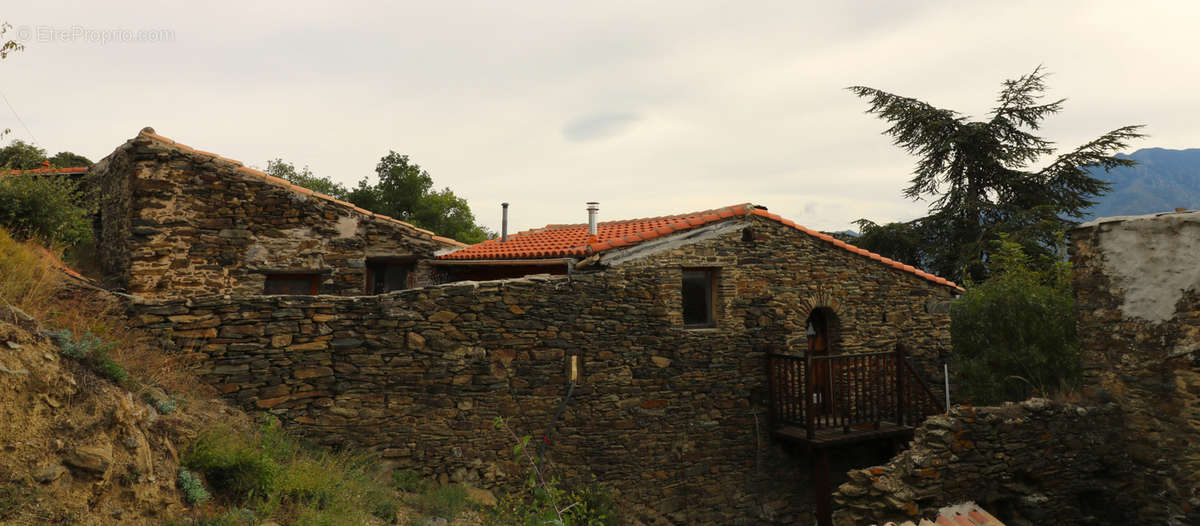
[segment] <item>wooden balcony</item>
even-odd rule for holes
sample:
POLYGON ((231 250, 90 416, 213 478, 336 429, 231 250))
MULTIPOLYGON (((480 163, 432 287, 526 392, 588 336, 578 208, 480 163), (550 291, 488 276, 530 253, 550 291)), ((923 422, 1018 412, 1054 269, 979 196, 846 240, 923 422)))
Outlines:
POLYGON ((806 445, 810 454, 816 520, 819 526, 832 526, 832 510, 830 476, 830 450, 832 446, 872 440, 888 440, 898 447, 900 439, 907 439, 927 416, 945 411, 944 407, 911 365, 902 346, 897 345, 895 351, 844 355, 802 355, 771 353, 768 357, 772 431, 777 438, 806 445))
POLYGON ((896 437, 908 434, 928 416, 945 411, 943 405, 919 376, 907 359, 903 347, 897 346, 896 351, 842 355, 812 355, 774 354, 768 355, 772 429, 777 437, 815 447, 823 447, 859 441, 896 437))

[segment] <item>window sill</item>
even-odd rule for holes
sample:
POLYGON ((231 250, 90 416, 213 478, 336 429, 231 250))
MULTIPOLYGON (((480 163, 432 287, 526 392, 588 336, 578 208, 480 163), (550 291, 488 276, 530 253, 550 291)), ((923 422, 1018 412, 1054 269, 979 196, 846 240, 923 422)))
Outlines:
POLYGON ((721 329, 714 325, 712 326, 707 325, 703 326, 685 326, 682 330, 690 332, 717 332, 721 329))

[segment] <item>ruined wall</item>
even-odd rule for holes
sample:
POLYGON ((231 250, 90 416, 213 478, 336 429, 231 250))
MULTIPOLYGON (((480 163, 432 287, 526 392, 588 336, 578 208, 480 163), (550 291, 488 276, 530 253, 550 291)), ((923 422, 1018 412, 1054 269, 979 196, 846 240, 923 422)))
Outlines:
POLYGON ((1200 523, 1200 388, 1200 264, 1200 211, 1135 217, 1099 219, 1070 232, 1078 328, 1085 365, 1085 382, 1092 397, 1115 400, 1125 412, 1131 455, 1139 467, 1138 492, 1145 496, 1141 504, 1143 517, 1153 523, 1188 520, 1190 524, 1200 523))
POLYGON ((88 176, 101 198, 100 258, 108 286, 146 297, 164 298, 216 294, 250 295, 263 293, 265 273, 282 271, 318 273, 318 293, 349 295, 365 293, 365 259, 376 256, 425 258, 450 245, 443 239, 399 221, 370 214, 349 204, 316 195, 307 190, 244 167, 240 163, 195 150, 145 131, 94 166, 88 176))
POLYGON ((809 309, 830 306, 840 321, 840 344, 847 351, 883 349, 901 339, 918 351, 948 344, 946 315, 928 313, 927 303, 949 299, 952 290, 816 240, 789 227, 755 217, 676 248, 608 268, 559 277, 445 285, 369 297, 267 296, 145 302, 132 307, 142 324, 179 350, 203 355, 203 377, 244 407, 270 412, 323 442, 369 446, 394 461, 446 479, 494 487, 520 470, 510 459, 511 442, 490 427, 495 416, 510 416, 519 434, 541 435, 567 392, 566 355, 581 354, 584 374, 552 437, 551 456, 569 478, 585 480, 592 476, 620 491, 623 502, 647 505, 683 524, 720 524, 753 521, 788 523, 808 520, 807 458, 772 439, 768 423, 765 349, 802 336, 809 309), (680 313, 680 268, 719 267, 719 307, 715 329, 684 329, 680 313), (755 228, 755 240, 742 242, 740 226, 755 228))
POLYGON ((840 485, 834 500, 845 507, 834 522, 845 525, 876 524, 935 516, 939 507, 973 501, 1009 525, 1135 524, 1138 506, 1134 495, 1127 491, 1130 468, 1121 431, 1121 411, 1114 405, 1087 407, 1058 403, 1036 398, 1019 404, 1009 404, 1002 407, 957 407, 945 415, 930 417, 916 432, 911 447, 885 465, 849 472, 850 482, 840 485))

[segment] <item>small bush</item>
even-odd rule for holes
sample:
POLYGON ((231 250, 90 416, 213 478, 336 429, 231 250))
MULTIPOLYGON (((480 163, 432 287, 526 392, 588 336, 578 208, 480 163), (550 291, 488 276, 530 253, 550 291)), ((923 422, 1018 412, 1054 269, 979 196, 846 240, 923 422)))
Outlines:
POLYGON ((175 401, 169 399, 167 400, 157 400, 153 402, 156 410, 161 414, 171 414, 177 410, 177 405, 175 401))
POLYGON ((307 447, 280 429, 277 422, 253 430, 241 431, 226 427, 215 429, 197 439, 183 456, 185 466, 203 473, 214 493, 225 503, 256 510, 258 517, 301 526, 356 526, 370 522, 372 516, 389 521, 395 518, 397 507, 391 488, 373 481, 370 470, 376 463, 372 457, 345 453, 330 453, 307 447))
POLYGON ((179 487, 188 503, 194 506, 209 500, 211 496, 200 479, 197 475, 185 469, 179 471, 177 482, 179 487))
POLYGON ((1048 395, 1077 388, 1081 379, 1082 367, 1075 322, 1069 263, 1058 261, 1045 270, 1032 270, 1030 260, 1017 243, 1002 238, 990 264, 994 270, 991 278, 979 285, 969 286, 968 291, 951 305, 953 357, 952 369, 958 391, 972 403, 985 404, 1023 400, 1034 394, 1048 395))
POLYGON ((74 181, 65 177, 16 175, 12 176, 0 176, 0 226, 5 228, 18 239, 37 238, 48 242, 69 245, 92 241, 91 215, 94 207, 85 203, 74 181))
POLYGON ((421 477, 420 473, 413 470, 395 470, 392 475, 392 484, 395 489, 410 493, 420 493, 426 491, 429 483, 421 477))
POLYGON ((51 339, 58 345, 62 354, 82 362, 90 367, 101 376, 108 378, 119 384, 124 384, 128 379, 128 374, 124 367, 114 361, 110 353, 117 345, 113 342, 106 342, 88 332, 78 339, 74 339, 70 330, 64 330, 50 333, 51 339))
POLYGON ((448 519, 452 519, 471 507, 466 488, 459 485, 449 485, 435 488, 417 496, 411 503, 416 509, 427 516, 440 517, 448 519))

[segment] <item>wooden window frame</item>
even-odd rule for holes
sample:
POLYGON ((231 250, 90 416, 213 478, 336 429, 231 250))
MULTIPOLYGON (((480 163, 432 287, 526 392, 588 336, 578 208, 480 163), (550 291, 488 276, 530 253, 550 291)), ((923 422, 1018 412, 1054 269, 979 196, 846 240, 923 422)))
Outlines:
POLYGON ((374 295, 408 289, 410 281, 415 270, 415 260, 410 257, 384 257, 380 258, 368 258, 364 261, 365 275, 364 292, 368 295, 374 295), (389 267, 402 267, 403 273, 401 288, 397 289, 389 289, 386 284, 386 274, 389 267), (383 291, 378 291, 378 278, 381 273, 385 276, 383 291), (378 270, 382 268, 382 273, 378 270))
POLYGON ((708 267, 683 267, 680 284, 681 301, 680 305, 684 328, 689 329, 709 329, 717 327, 717 292, 719 280, 719 269, 708 267), (696 273, 703 273, 706 277, 705 286, 707 294, 707 312, 706 319, 701 322, 689 322, 687 316, 687 283, 690 273, 694 279, 696 273))

